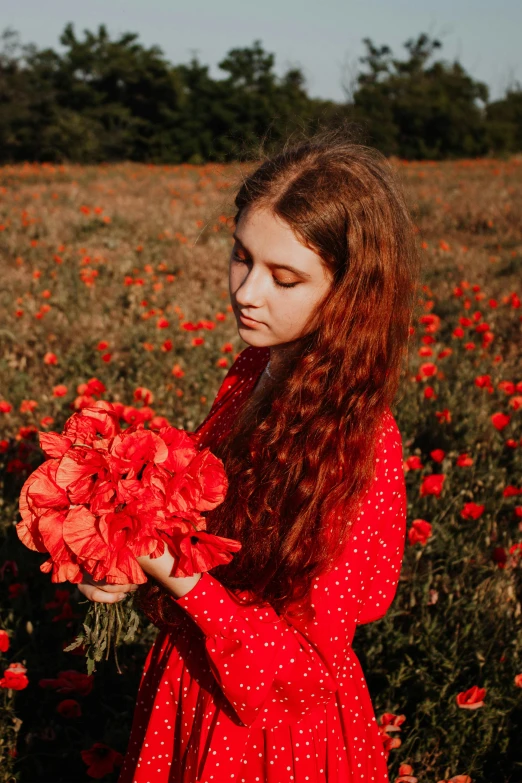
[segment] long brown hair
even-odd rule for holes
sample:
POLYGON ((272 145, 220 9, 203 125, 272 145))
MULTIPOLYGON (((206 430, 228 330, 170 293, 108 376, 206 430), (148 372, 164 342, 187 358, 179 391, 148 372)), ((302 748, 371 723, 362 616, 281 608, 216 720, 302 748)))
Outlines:
MULTIPOLYGON (((313 313, 313 329, 299 339, 276 383, 269 384, 255 404, 245 404, 239 411, 230 434, 212 451, 224 461, 230 488, 223 503, 206 515, 208 532, 238 540, 243 544, 230 563, 216 567, 210 572, 229 589, 252 590, 254 598, 244 597, 245 604, 268 602, 281 614, 310 596, 312 580, 331 566, 348 538, 360 503, 374 476, 376 435, 383 416, 395 400, 408 360, 408 346, 420 270, 420 258, 415 231, 399 179, 387 159, 375 149, 353 141, 345 127, 323 131, 295 143, 287 142, 280 152, 265 159, 243 182, 235 198, 235 226, 248 209, 265 208, 286 222, 302 243, 316 252, 333 275, 331 289, 313 313)), ((174 624, 182 609, 169 602, 168 621, 174 624)))

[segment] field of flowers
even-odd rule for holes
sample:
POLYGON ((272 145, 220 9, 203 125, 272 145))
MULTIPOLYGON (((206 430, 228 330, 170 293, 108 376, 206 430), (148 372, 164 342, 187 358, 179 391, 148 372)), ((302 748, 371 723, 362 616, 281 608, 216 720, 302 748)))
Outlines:
MULTIPOLYGON (((82 653, 62 651, 76 636, 86 609, 84 597, 70 583, 55 585, 38 569, 47 556, 23 548, 16 534, 18 496, 24 480, 43 461, 37 431, 61 431, 67 417, 98 398, 118 403, 123 424, 141 420, 154 429, 166 422, 191 430, 204 418, 228 366, 246 345, 238 336, 228 300, 227 275, 233 194, 247 165, 159 166, 123 164, 92 166, 29 165, 0 168, 0 312, 0 783, 65 783, 98 779, 115 782, 126 746, 143 661, 158 631, 143 620, 137 640, 120 648, 120 675, 111 661, 101 663, 94 675, 87 675, 82 653)), ((406 188, 424 257, 422 288, 413 329, 410 371, 393 410, 403 436, 409 531, 398 593, 385 619, 358 629, 354 645, 366 675, 394 783, 515 783, 522 780, 522 306, 522 158, 436 163, 393 162, 406 188)))

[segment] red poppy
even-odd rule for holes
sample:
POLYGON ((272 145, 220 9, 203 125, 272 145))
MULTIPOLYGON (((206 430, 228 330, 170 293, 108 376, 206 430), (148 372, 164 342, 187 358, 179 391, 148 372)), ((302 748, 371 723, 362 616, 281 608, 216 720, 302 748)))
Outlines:
POLYGON ((8 651, 10 642, 8 632, 2 629, 0 631, 0 652, 4 653, 8 651))
POLYGON ((44 678, 39 680, 39 686, 46 689, 53 689, 60 693, 76 693, 82 696, 86 696, 91 693, 94 683, 94 679, 92 675, 82 673, 75 670, 66 670, 59 672, 57 677, 53 679, 48 679, 44 678))
POLYGON ((484 698, 486 693, 486 689, 473 686, 465 692, 460 692, 456 697, 456 701, 458 706, 465 709, 471 709, 473 710, 484 706, 484 698))
POLYGON ((29 685, 29 681, 26 675, 27 670, 25 666, 18 662, 12 662, 6 670, 4 670, 4 676, 0 680, 0 687, 2 688, 16 690, 23 690, 29 685))
POLYGON ((435 364, 431 363, 425 363, 420 366, 420 372, 421 376, 426 377, 424 378, 430 377, 436 374, 437 368, 435 364))
POLYGON ((224 500, 228 484, 222 462, 206 448, 199 448, 194 435, 166 424, 157 430, 145 429, 142 421, 137 421, 121 432, 119 425, 119 416, 111 402, 97 401, 71 416, 66 423, 63 433, 40 433, 41 446, 49 459, 33 472, 24 485, 20 497, 21 522, 17 526, 18 536, 25 545, 34 550, 49 553, 50 558, 39 567, 45 573, 52 572, 52 582, 81 582, 85 570, 97 581, 106 580, 107 584, 145 583, 147 579, 136 558, 143 556, 161 556, 166 544, 182 546, 173 552, 179 561, 181 570, 178 575, 204 571, 228 561, 241 545, 233 540, 208 536, 194 540, 194 551, 190 552, 191 535, 205 530, 205 521, 200 512, 212 509, 224 500))
POLYGON ((408 457, 405 461, 405 465, 408 470, 421 470, 424 466, 419 456, 415 455, 408 457))
POLYGON ((421 519, 414 519, 411 527, 408 532, 408 539, 410 544, 413 545, 419 543, 424 546, 432 534, 432 527, 430 523, 421 519))
POLYGON ((509 497, 518 495, 522 494, 522 488, 518 488, 512 485, 509 485, 504 488, 503 492, 503 496, 505 497, 509 497))
POLYGON ((87 766, 87 773, 91 778, 100 779, 113 772, 115 766, 120 766, 123 762, 123 755, 103 743, 98 742, 93 744, 90 749, 81 751, 81 755, 83 760, 87 766))
POLYGON ((418 778, 413 775, 413 768, 408 764, 400 764, 398 772, 398 776, 393 783, 418 783, 418 778))
POLYGON ((472 519, 476 520, 480 518, 485 509, 485 505, 479 505, 472 502, 467 502, 463 507, 460 513, 461 517, 465 519, 472 519))
POLYGON ((491 416, 491 421, 494 427, 499 431, 505 428, 509 423, 511 419, 509 415, 504 414, 499 411, 491 416))
POLYGON ((504 547, 494 547, 492 554, 492 560, 496 563, 498 568, 504 569, 506 565, 507 559, 507 555, 506 551, 504 547))
POLYGON ((64 699, 56 706, 56 710, 59 714, 68 719, 73 718, 81 717, 82 713, 81 705, 77 701, 73 699, 64 699))
POLYGON ((241 547, 240 542, 230 539, 207 533, 201 530, 195 531, 193 530, 185 533, 176 533, 171 536, 162 535, 165 541, 173 544, 172 549, 179 554, 171 575, 179 577, 192 576, 203 571, 209 570, 208 564, 213 563, 212 567, 230 562, 229 553, 238 551, 241 547))
POLYGON ((444 474, 432 474, 424 477, 421 485, 420 492, 420 496, 433 495, 439 497, 442 491, 443 484, 446 477, 444 474))

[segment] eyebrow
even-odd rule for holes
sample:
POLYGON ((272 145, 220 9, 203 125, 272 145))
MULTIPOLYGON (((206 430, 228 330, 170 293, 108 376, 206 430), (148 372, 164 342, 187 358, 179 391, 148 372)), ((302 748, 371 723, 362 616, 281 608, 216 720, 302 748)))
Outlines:
MULTIPOLYGON (((308 279, 311 279, 311 275, 291 266, 274 262, 265 262, 268 266, 282 268, 288 270, 308 279)), ((236 235, 235 231, 232 236, 251 257, 252 254, 237 235, 236 235)))

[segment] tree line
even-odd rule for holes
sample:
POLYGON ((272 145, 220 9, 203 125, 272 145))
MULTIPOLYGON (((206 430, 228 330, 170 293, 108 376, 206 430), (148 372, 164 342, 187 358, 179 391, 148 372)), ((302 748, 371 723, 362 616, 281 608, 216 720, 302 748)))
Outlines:
POLYGON ((62 51, 21 44, 18 34, 9 28, 2 33, 0 55, 0 162, 40 161, 89 163, 124 160, 168 164, 230 161, 253 153, 263 139, 265 151, 295 131, 311 131, 347 120, 361 128, 365 142, 380 149, 384 154, 414 160, 508 155, 522 151, 522 86, 517 83, 508 88, 501 99, 490 102, 488 85, 471 77, 457 60, 451 63, 435 58, 442 43, 423 33, 403 44, 406 52, 402 59, 394 56, 388 45, 376 46, 370 38, 363 39, 366 51, 349 86, 344 85, 345 100, 340 102, 309 97, 302 69, 293 66, 280 77, 274 72, 275 56, 265 51, 259 39, 248 47, 231 49, 219 64, 224 78, 211 78, 208 67, 194 57, 187 64, 171 64, 158 46, 144 47, 135 33, 126 33, 112 40, 104 24, 78 37, 72 24, 67 24, 59 39, 62 51))

